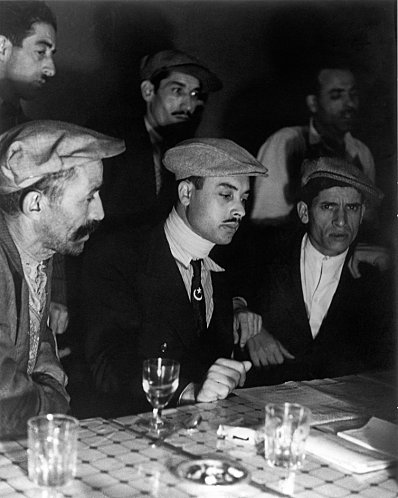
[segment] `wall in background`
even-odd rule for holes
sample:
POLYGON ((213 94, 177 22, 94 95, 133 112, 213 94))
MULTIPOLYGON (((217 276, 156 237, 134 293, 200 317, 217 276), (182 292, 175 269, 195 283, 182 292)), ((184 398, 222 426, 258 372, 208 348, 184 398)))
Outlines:
POLYGON ((396 15, 394 0, 274 0, 175 1, 161 0, 87 1, 47 1, 58 19, 57 75, 47 88, 46 94, 36 102, 27 104, 27 111, 32 117, 60 119, 84 125, 93 115, 105 116, 132 109, 141 112, 142 104, 139 93, 138 67, 141 56, 161 49, 175 47, 191 53, 203 60, 224 82, 223 90, 210 96, 198 134, 232 138, 255 154, 266 137, 282 126, 302 124, 307 120, 304 83, 310 66, 336 53, 346 55, 355 66, 360 89, 361 103, 360 122, 355 134, 367 143, 375 156, 377 169, 377 182, 387 195, 386 212, 394 217, 395 205, 396 154, 396 15))

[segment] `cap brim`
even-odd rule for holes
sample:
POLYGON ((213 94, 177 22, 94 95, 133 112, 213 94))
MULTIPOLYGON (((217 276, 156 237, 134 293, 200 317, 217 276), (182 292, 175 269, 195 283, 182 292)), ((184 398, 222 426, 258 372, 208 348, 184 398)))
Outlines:
POLYGON ((195 64, 176 64, 174 65, 166 66, 157 70, 157 71, 152 74, 151 78, 152 78, 161 72, 165 70, 172 70, 177 71, 194 76, 200 81, 202 87, 202 91, 206 93, 213 92, 220 90, 223 86, 221 81, 215 74, 211 72, 206 68, 202 66, 195 64))

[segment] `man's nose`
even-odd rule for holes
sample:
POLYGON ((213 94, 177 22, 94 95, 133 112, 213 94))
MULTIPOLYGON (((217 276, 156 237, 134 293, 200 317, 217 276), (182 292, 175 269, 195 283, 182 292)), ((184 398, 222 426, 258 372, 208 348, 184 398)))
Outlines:
POLYGON ((98 194, 98 198, 93 200, 92 204, 92 208, 90 214, 91 219, 100 221, 100 220, 104 219, 104 211, 101 199, 98 194))
POLYGON ((51 56, 47 58, 45 64, 43 68, 43 72, 46 77, 53 77, 56 73, 55 63, 54 62, 52 56, 51 56))
POLYGON ((338 226, 344 226, 346 223, 346 213, 344 209, 342 208, 340 208, 336 210, 334 214, 334 223, 338 226))
POLYGON ((245 203, 241 201, 238 201, 235 205, 232 213, 234 218, 235 217, 242 218, 245 216, 246 212, 245 207, 245 203))

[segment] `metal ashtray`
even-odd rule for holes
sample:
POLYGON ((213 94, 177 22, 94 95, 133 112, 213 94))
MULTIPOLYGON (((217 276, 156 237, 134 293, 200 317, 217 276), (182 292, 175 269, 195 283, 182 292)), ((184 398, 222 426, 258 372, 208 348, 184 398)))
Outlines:
POLYGON ((247 480, 249 476, 248 470, 238 463, 230 461, 226 459, 211 458, 201 459, 183 461, 174 467, 174 472, 178 477, 183 478, 193 483, 209 486, 216 486, 233 485, 247 480))

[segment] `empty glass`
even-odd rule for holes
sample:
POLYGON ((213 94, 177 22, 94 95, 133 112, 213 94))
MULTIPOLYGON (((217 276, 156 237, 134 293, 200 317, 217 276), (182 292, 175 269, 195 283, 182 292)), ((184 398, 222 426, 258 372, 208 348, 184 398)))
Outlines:
POLYGON ((37 485, 53 488, 65 485, 72 480, 76 472, 77 448, 77 440, 79 425, 78 419, 66 415, 58 414, 47 414, 49 415, 37 416, 29 419, 27 424, 28 430, 28 468, 29 478, 37 485))
POLYGON ((265 406, 265 457, 268 463, 272 466, 281 467, 294 470, 301 466, 305 456, 305 442, 310 430, 310 425, 311 413, 309 409, 298 404, 285 403, 279 404, 270 403, 265 406))

